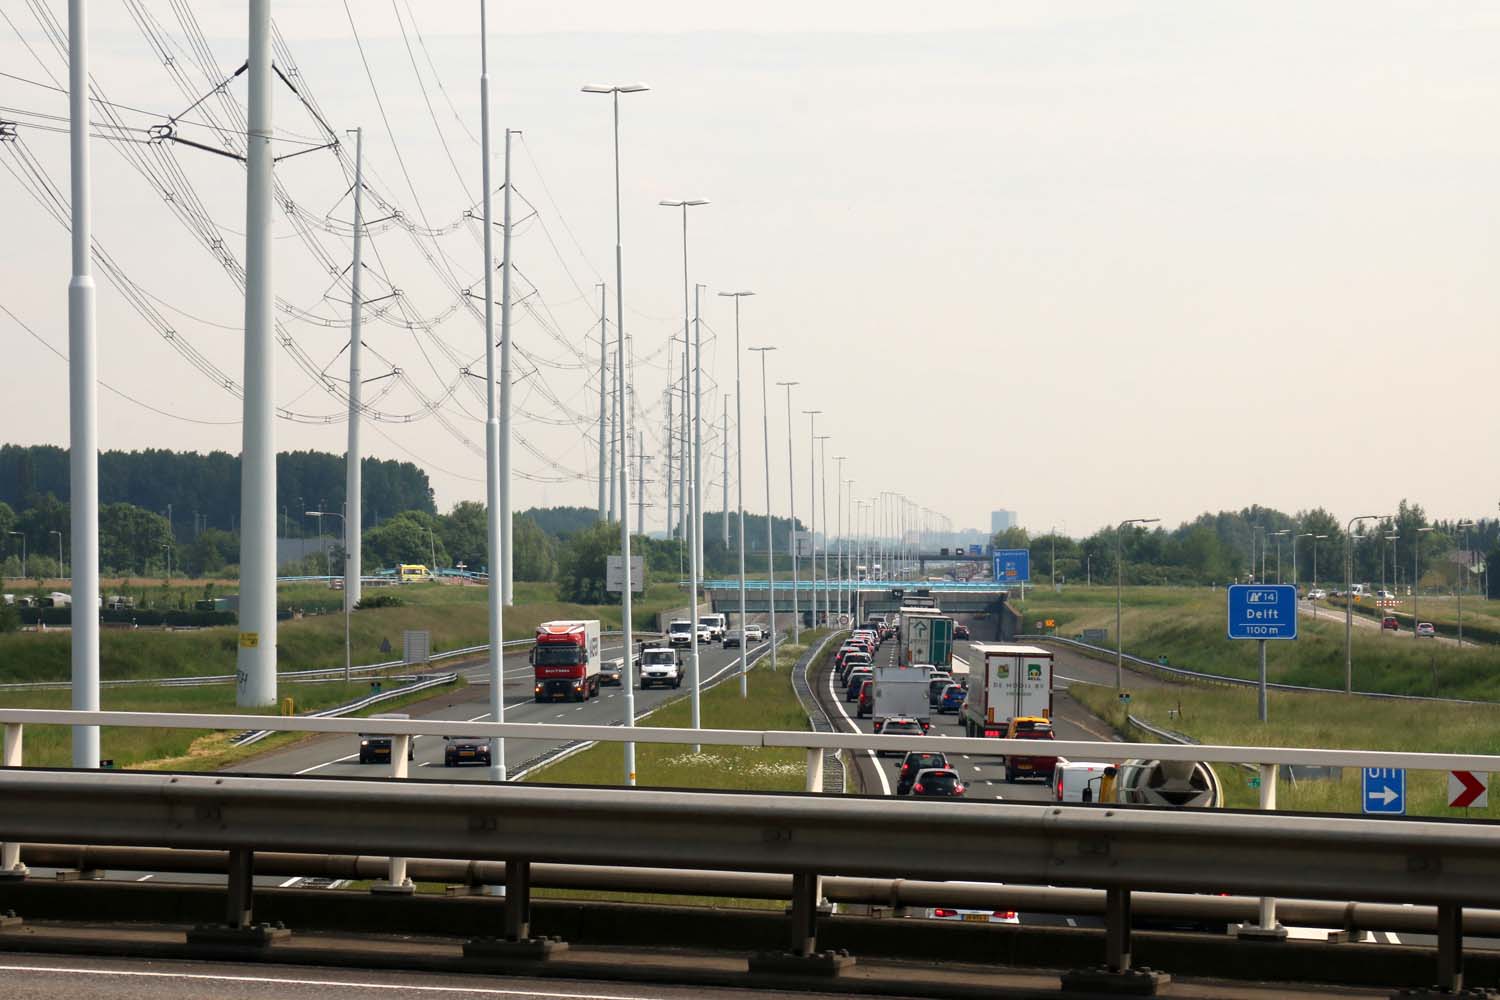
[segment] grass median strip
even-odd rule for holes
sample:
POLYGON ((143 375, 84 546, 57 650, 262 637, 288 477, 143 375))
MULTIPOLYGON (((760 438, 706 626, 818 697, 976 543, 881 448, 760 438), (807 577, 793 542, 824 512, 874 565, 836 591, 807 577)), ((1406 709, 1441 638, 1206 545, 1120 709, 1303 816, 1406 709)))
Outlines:
MULTIPOLYGON (((1183 687, 1133 689, 1129 713, 1158 727, 1178 732, 1206 744, 1473 754, 1500 754, 1500 706, 1436 706, 1335 695, 1269 693, 1269 723, 1257 722, 1257 695, 1253 689, 1183 687)), ((1281 780, 1278 785, 1278 807, 1290 811, 1361 813, 1362 782, 1359 768, 1344 768, 1331 779, 1281 780)), ((1447 808, 1447 772, 1409 771, 1407 777, 1407 814, 1438 817, 1500 819, 1500 795, 1485 809, 1460 810, 1447 808)), ((1126 714, 1113 687, 1074 683, 1068 690, 1083 705, 1135 741, 1156 739, 1127 725, 1126 714)), ((1254 808, 1259 800, 1246 769, 1215 764, 1230 807, 1254 808)))
MULTIPOLYGON (((690 746, 641 744, 636 744, 636 767, 639 785, 652 787, 771 791, 801 791, 805 774, 805 753, 799 749, 781 750, 704 745, 698 754, 690 746)), ((706 729, 755 730, 809 730, 809 722, 791 686, 791 668, 807 646, 780 644, 775 670, 762 660, 748 674, 748 697, 741 697, 737 680, 732 677, 703 692, 700 701, 701 726, 706 729)), ((623 746, 615 742, 597 745, 528 775, 527 781, 587 785, 621 785, 624 766, 623 746)), ((691 725, 690 700, 684 687, 682 696, 636 722, 639 727, 686 728, 691 725)), ((805 633, 811 643, 819 641, 805 633)))

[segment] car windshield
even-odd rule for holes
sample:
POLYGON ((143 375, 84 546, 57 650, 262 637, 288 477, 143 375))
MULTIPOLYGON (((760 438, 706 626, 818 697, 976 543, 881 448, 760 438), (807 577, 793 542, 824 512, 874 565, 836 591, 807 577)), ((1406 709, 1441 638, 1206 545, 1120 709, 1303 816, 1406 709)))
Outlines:
POLYGON ((934 767, 943 767, 947 764, 945 756, 941 753, 935 752, 911 752, 903 766, 913 768, 917 770, 934 767))
POLYGON ((700 625, 712 627, 717 624, 716 619, 709 617, 704 617, 699 620, 700 625))
POLYGON ((535 648, 534 663, 538 665, 576 665, 584 662, 584 656, 582 648, 575 644, 558 645, 540 645, 535 648))
POLYGON ((688 633, 692 628, 692 623, 685 621, 675 621, 670 624, 669 629, 671 633, 688 633))

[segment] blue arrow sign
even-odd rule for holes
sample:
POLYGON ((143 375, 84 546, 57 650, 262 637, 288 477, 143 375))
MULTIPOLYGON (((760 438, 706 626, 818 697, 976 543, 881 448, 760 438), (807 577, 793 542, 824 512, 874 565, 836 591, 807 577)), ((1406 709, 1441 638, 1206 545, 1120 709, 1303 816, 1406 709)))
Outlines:
POLYGON ((1362 811, 1366 814, 1389 815, 1403 815, 1405 811, 1406 769, 1394 768, 1363 768, 1362 811))
POLYGON ((999 583, 1020 583, 1029 582, 1029 550, 1021 549, 1019 550, 996 550, 993 554, 993 567, 995 581, 999 583))
POLYGON ((1227 633, 1229 639, 1297 639, 1297 589, 1289 585, 1231 585, 1227 590, 1227 633))

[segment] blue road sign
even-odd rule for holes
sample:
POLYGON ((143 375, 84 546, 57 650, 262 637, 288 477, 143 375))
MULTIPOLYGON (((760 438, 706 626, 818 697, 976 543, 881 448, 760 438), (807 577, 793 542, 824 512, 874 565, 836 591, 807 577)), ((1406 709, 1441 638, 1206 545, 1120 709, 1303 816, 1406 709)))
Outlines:
POLYGON ((1232 585, 1227 588, 1227 634, 1229 639, 1297 639, 1297 588, 1289 585, 1232 585))
POLYGON ((971 544, 969 547, 969 554, 977 556, 982 554, 982 546, 977 544, 971 544))
POLYGON ((1405 769, 1391 768, 1363 768, 1362 806, 1364 814, 1401 815, 1405 814, 1405 790, 1406 776, 1405 769))
POLYGON ((1029 582, 1029 550, 996 550, 993 554, 993 568, 995 581, 999 583, 1020 583, 1029 582))

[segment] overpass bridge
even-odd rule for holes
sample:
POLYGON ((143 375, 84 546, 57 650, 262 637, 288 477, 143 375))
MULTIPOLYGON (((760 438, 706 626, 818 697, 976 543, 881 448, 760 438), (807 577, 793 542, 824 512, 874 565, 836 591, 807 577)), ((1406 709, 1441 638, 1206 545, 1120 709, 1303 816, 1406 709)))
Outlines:
MULTIPOLYGON (((813 598, 816 594, 820 617, 829 606, 846 614, 889 613, 915 601, 930 599, 941 609, 951 614, 992 617, 997 627, 996 634, 987 638, 1009 638, 1015 630, 1002 627, 1000 623, 1015 617, 1009 605, 1010 592, 1018 588, 989 581, 980 582, 854 581, 800 580, 795 585, 789 580, 746 580, 746 609, 748 614, 765 614, 774 609, 778 615, 793 613, 794 592, 796 609, 804 624, 810 626, 813 598)), ((703 587, 714 611, 733 615, 739 612, 739 583, 735 578, 704 581, 703 587)))

